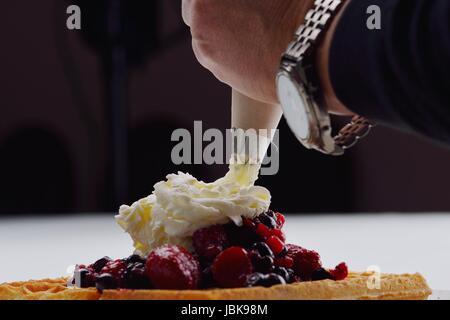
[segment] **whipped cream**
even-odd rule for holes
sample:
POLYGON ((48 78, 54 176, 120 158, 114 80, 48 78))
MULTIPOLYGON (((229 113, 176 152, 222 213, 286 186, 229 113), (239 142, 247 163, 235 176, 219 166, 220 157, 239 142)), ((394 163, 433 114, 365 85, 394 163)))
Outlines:
POLYGON ((156 183, 152 194, 135 202, 131 206, 122 205, 116 218, 117 223, 132 237, 136 253, 145 256, 154 248, 166 244, 177 244, 192 250, 192 235, 197 230, 211 225, 228 223, 231 219, 236 225, 242 225, 242 217, 253 218, 268 210, 270 203, 270 193, 266 188, 254 185, 260 168, 260 164, 235 164, 231 163, 227 175, 211 183, 206 183, 198 180, 190 174, 180 172, 167 175, 167 180, 156 183))

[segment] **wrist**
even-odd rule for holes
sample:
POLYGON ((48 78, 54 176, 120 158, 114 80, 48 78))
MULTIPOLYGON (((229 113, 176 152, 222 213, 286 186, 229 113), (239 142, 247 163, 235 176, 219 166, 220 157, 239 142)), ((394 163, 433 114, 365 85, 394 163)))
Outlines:
POLYGON ((326 31, 322 40, 318 47, 316 54, 316 69, 318 74, 320 85, 322 89, 323 100, 330 113, 346 115, 353 115, 354 113, 347 108, 338 98, 334 90, 329 72, 330 51, 334 35, 338 24, 346 8, 351 0, 347 0, 343 5, 335 17, 326 31))

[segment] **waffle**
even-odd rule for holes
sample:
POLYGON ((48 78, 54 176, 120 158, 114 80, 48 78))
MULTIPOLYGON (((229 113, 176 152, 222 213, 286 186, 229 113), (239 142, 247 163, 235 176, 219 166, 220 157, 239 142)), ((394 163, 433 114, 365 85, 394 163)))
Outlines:
POLYGON ((106 290, 101 293, 95 289, 67 288, 66 283, 67 279, 63 278, 23 282, 7 283, 0 285, 0 300, 324 300, 332 299, 336 300, 361 299, 416 300, 422 300, 427 299, 431 292, 424 278, 419 274, 405 274, 401 275, 389 274, 381 274, 380 289, 369 289, 368 282, 373 273, 350 273, 347 279, 340 281, 327 280, 308 282, 302 282, 286 285, 278 285, 268 288, 259 287, 249 288, 198 290, 128 290, 124 289, 114 290, 106 290))

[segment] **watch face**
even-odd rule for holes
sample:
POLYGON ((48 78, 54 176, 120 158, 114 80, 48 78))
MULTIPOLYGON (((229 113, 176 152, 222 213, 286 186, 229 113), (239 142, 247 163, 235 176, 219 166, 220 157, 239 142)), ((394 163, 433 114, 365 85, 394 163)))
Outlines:
POLYGON ((288 124, 293 132, 299 139, 304 140, 308 139, 310 135, 310 125, 306 103, 294 82, 290 79, 288 75, 282 74, 278 77, 277 87, 279 99, 283 109, 283 112, 288 124))

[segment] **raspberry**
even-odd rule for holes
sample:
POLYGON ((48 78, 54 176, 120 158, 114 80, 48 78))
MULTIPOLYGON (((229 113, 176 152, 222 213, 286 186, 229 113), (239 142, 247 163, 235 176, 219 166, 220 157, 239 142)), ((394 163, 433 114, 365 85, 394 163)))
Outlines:
POLYGON ((337 281, 342 280, 344 280, 348 275, 348 268, 346 264, 346 263, 343 262, 338 265, 333 270, 329 270, 329 272, 331 275, 332 279, 337 281))
POLYGON ((199 262, 185 249, 179 246, 171 245, 167 245, 154 249, 149 255, 146 264, 146 274, 156 289, 195 289, 198 287, 200 275, 199 262))
POLYGON ((219 254, 216 258, 212 266, 212 271, 214 279, 221 287, 228 288, 241 287, 245 285, 247 276, 253 272, 252 264, 246 250, 240 247, 230 247, 219 254))
POLYGON ((213 261, 218 254, 229 246, 229 242, 227 234, 224 225, 216 225, 198 230, 193 234, 193 242, 194 248, 196 252, 199 256, 207 261, 213 261))
POLYGON ((310 280, 313 272, 317 269, 321 268, 321 264, 320 257, 318 253, 314 251, 305 249, 301 249, 295 253, 294 257, 294 266, 293 268, 296 274, 303 280, 310 280))
POLYGON ((285 257, 281 257, 275 258, 275 262, 274 260, 275 265, 279 267, 292 268, 294 264, 294 260, 292 258, 288 256, 283 256, 285 257))
POLYGON ((274 236, 270 236, 266 241, 266 242, 271 249, 275 255, 277 255, 283 251, 284 245, 284 244, 278 237, 274 236))
POLYGON ((289 257, 294 258, 297 253, 303 250, 303 248, 297 245, 291 244, 287 244, 286 243, 285 248, 287 248, 287 256, 291 256, 289 257))
POLYGON ((256 230, 256 234, 260 236, 261 238, 265 239, 271 236, 271 230, 265 225, 261 223, 260 222, 257 226, 256 230))
POLYGON ((278 212, 276 214, 276 219, 278 227, 281 228, 283 227, 285 222, 285 218, 284 215, 278 212))

